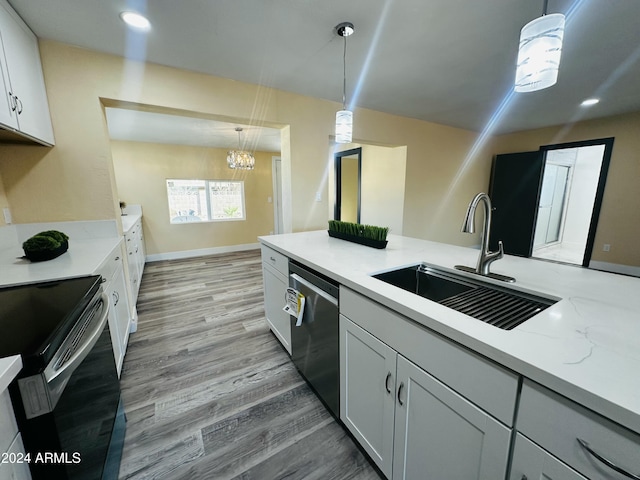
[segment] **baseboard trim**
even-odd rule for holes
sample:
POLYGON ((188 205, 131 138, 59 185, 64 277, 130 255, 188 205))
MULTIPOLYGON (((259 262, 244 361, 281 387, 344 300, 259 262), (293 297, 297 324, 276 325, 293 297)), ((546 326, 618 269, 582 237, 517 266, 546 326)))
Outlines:
POLYGON ((202 256, 243 251, 258 249, 260 248, 260 243, 253 243, 251 244, 243 244, 209 248, 183 251, 171 252, 156 254, 151 254, 146 256, 146 262, 152 262, 166 260, 170 260, 190 258, 202 256))
POLYGON ((606 262, 596 261, 591 261, 589 264, 589 268, 591 269, 603 271, 628 275, 638 277, 640 277, 640 267, 635 266, 631 266, 606 262))

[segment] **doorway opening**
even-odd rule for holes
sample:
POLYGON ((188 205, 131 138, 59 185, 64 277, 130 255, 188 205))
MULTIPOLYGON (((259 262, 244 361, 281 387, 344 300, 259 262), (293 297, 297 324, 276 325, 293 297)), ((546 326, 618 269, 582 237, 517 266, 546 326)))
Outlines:
POLYGON ((490 235, 490 249, 497 250, 498 239, 504 242, 504 253, 589 267, 613 145, 614 138, 605 138, 571 143, 543 146, 537 151, 496 155, 493 163, 489 193, 493 206, 493 214, 490 235))

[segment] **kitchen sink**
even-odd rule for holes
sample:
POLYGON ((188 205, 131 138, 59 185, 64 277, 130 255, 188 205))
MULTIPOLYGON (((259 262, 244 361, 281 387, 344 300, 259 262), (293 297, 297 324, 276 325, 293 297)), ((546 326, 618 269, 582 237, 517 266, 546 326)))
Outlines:
POLYGON ((372 275, 373 277, 390 284, 453 309, 501 329, 510 330, 557 302, 557 299, 523 292, 509 288, 495 285, 442 269, 426 263, 422 263, 372 275))

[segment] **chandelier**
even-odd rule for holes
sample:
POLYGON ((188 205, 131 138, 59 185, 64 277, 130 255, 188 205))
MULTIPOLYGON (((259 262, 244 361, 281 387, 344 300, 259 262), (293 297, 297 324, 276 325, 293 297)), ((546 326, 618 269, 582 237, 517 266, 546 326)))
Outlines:
POLYGON ((249 170, 253 170, 255 166, 255 157, 249 152, 241 149, 241 133, 243 128, 238 127, 234 129, 238 134, 238 150, 229 150, 227 156, 227 161, 228 167, 232 169, 249 170))

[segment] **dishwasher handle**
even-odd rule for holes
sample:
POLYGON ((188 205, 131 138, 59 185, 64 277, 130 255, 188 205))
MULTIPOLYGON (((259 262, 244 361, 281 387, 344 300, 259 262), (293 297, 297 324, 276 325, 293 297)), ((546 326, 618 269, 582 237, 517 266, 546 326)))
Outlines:
MULTIPOLYGON (((331 303, 338 308, 338 299, 331 295, 305 279, 301 277, 295 273, 290 274, 290 278, 299 284, 303 285, 312 291, 319 296, 323 298, 331 303)), ((294 285, 295 288, 295 282, 294 285)))

